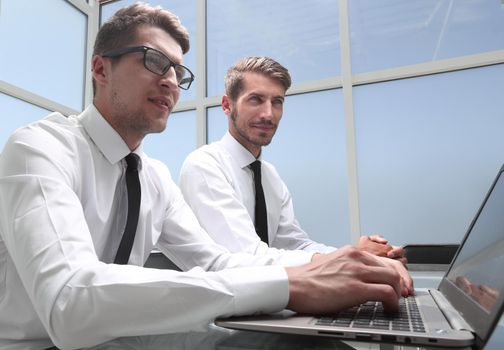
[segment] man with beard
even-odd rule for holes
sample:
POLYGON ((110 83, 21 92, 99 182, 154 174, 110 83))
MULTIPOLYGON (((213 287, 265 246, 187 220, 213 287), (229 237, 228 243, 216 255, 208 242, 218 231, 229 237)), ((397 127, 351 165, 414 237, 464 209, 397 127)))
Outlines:
MULTIPOLYGON (((186 200, 196 214, 200 223, 216 242, 227 247, 231 252, 247 252, 255 254, 263 254, 273 248, 289 250, 303 250, 314 253, 333 252, 336 248, 315 242, 303 231, 295 217, 290 192, 272 164, 262 160, 261 153, 262 148, 271 142, 282 117, 285 94, 292 82, 288 70, 273 59, 266 57, 248 57, 240 60, 229 69, 225 77, 225 94, 222 98, 222 108, 228 119, 228 131, 221 140, 200 148, 189 155, 183 165, 180 177, 180 186, 186 200), (256 198, 258 194, 264 197, 265 205, 256 206, 256 202, 262 202, 262 197, 256 198), (260 187, 256 187, 255 179, 261 178, 262 192, 260 187)), ((362 236, 358 243, 357 248, 379 255, 398 259, 405 263, 402 248, 392 246, 380 235, 362 236)))

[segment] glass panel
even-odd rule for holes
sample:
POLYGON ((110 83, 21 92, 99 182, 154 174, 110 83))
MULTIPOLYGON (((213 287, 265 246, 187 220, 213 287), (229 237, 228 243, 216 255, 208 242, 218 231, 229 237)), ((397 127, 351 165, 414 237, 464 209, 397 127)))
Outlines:
POLYGON ((363 72, 444 59, 496 50, 504 50, 504 6, 500 0, 425 0, 421 1, 401 0, 348 0, 351 34, 352 68, 354 72, 363 72))
POLYGON ((83 109, 86 40, 87 32, 87 16, 65 1, 57 0, 36 1, 26 0, 1 0, 0 5, 1 18, 0 28, 0 79, 34 93, 55 101, 79 111, 83 109))
POLYGON ((0 153, 3 148, 5 143, 10 136, 16 129, 29 123, 43 118, 51 112, 40 107, 31 104, 0 92, 0 104, 2 107, 2 124, 0 128, 0 153))
POLYGON ((501 134, 504 127, 502 90, 504 92, 504 64, 488 67, 356 87, 354 93, 361 228, 364 233, 381 232, 395 244, 416 243, 458 243, 468 227, 503 161, 504 139, 501 134))
POLYGON ((172 113, 169 117, 167 126, 164 132, 157 134, 148 134, 144 140, 144 151, 151 157, 160 160, 166 164, 170 170, 173 179, 178 184, 180 169, 185 158, 189 153, 195 149, 197 145, 196 120, 196 115, 195 111, 182 112, 172 113))
POLYGON ((211 143, 220 139, 228 129, 228 119, 222 110, 221 106, 216 107, 207 108, 207 143, 211 143))
POLYGON ((302 1, 280 0, 273 1, 265 0, 248 1, 238 0, 208 0, 207 4, 208 96, 221 95, 223 90, 223 77, 227 69, 240 58, 247 56, 269 56, 277 60, 290 70, 294 83, 325 78, 339 75, 340 59, 338 7, 338 0, 322 0, 302 1))
MULTIPOLYGON (((188 30, 190 37, 191 48, 188 53, 184 56, 184 60, 183 64, 186 66, 196 75, 196 48, 195 46, 197 41, 196 37, 196 0, 172 1, 174 0, 150 0, 148 4, 155 6, 159 5, 164 8, 172 12, 180 18, 181 22, 188 30)), ((137 2, 139 0, 122 0, 102 5, 101 8, 101 24, 105 21, 119 9, 137 2)), ((197 75, 189 90, 181 90, 179 101, 193 100, 196 96, 196 85, 200 79, 197 75)))
MULTIPOLYGON (((274 164, 291 192, 296 210, 296 215, 302 226, 312 239, 328 244, 339 246, 350 243, 350 227, 349 220, 347 166, 344 119, 341 89, 321 92, 288 96, 284 106, 284 115, 280 126, 271 145, 264 148, 264 159, 274 164)), ((208 110, 208 133, 210 142, 221 138, 227 129, 227 119, 219 106, 208 110)))

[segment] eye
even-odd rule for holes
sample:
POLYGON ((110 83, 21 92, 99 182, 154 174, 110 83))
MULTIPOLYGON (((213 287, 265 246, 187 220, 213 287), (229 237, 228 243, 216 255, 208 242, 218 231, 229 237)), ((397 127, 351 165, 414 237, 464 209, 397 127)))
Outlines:
POLYGON ((162 72, 168 69, 171 63, 164 55, 158 52, 153 50, 149 50, 148 53, 147 60, 149 65, 154 68, 158 71, 162 72))
POLYGON ((249 101, 253 103, 260 103, 262 101, 260 97, 256 95, 252 95, 249 97, 249 101))
POLYGON ((284 100, 282 99, 274 99, 272 103, 276 106, 280 106, 279 107, 283 106, 284 100))

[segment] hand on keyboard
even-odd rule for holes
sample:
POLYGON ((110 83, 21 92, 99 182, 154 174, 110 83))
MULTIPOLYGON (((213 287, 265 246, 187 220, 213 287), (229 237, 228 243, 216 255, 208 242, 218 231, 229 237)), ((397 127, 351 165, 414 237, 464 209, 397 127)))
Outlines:
POLYGON ((346 308, 360 304, 369 300, 382 301, 386 311, 399 311, 399 298, 413 293, 413 283, 406 268, 398 261, 373 255, 369 253, 361 251, 354 247, 347 246, 329 254, 319 254, 307 265, 286 268, 289 279, 289 298, 288 309, 302 313, 309 313, 316 314, 336 312, 346 308))

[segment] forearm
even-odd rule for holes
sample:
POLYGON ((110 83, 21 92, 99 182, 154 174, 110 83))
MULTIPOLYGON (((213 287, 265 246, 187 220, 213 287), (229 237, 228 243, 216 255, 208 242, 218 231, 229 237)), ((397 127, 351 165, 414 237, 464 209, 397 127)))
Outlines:
POLYGON ((50 315, 52 320, 48 330, 55 344, 62 347, 77 347, 88 346, 121 336, 183 332, 194 330, 201 331, 218 316, 226 316, 278 311, 285 307, 287 300, 287 286, 285 272, 280 268, 253 268, 241 270, 227 270, 215 273, 209 273, 196 269, 186 273, 129 266, 107 265, 82 272, 74 279, 78 280, 90 278, 93 283, 88 286, 76 285, 72 280, 64 287, 50 315), (109 280, 111 275, 116 276, 114 280, 109 280))

